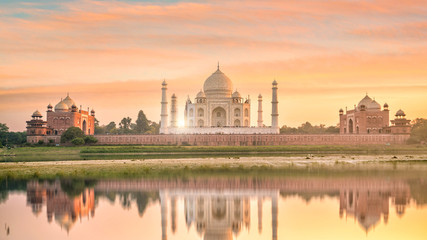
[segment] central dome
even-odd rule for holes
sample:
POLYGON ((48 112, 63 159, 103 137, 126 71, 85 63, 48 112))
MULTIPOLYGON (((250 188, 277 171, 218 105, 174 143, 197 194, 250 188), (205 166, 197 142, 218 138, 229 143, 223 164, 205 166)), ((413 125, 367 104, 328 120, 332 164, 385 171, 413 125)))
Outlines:
POLYGON ((233 86, 231 81, 224 73, 220 71, 218 66, 217 71, 213 73, 210 77, 205 80, 203 89, 205 93, 208 98, 213 97, 226 97, 230 98, 232 92, 233 86))

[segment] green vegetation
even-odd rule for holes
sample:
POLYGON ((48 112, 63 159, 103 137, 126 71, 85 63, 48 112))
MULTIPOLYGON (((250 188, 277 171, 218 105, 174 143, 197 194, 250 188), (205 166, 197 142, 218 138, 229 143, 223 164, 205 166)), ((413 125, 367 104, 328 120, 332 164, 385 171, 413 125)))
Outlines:
POLYGON ((311 163, 303 166, 299 166, 291 163, 278 165, 273 165, 268 162, 261 163, 257 162, 247 163, 243 164, 236 160, 229 163, 218 163, 206 161, 205 163, 193 164, 176 162, 172 164, 159 162, 157 163, 146 163, 140 159, 135 161, 121 161, 98 164, 57 164, 53 163, 47 164, 38 164, 12 163, 4 164, 0 170, 0 180, 5 179, 54 179, 58 178, 65 179, 69 178, 76 179, 103 179, 126 178, 182 178, 198 176, 246 176, 269 177, 279 176, 324 177, 347 177, 351 176, 364 177, 377 177, 381 174, 389 176, 404 176, 411 177, 424 176, 427 171, 427 161, 420 161, 372 162, 355 164, 339 163, 332 165, 317 163, 311 163))
POLYGON ((323 124, 318 125, 314 126, 310 123, 306 122, 297 128, 289 127, 285 125, 280 128, 280 133, 283 134, 334 134, 339 133, 339 127, 335 126, 331 126, 327 127, 323 124))
POLYGON ((409 139, 408 138, 408 143, 412 144, 425 143, 427 142, 427 119, 418 118, 414 120, 413 119, 412 124, 411 135, 409 139))
POLYGON ((98 142, 98 138, 97 140, 94 136, 86 136, 84 139, 84 143, 87 144, 94 144, 98 142))
MULTIPOLYGON (((76 127, 69 127, 61 136, 61 142, 64 143, 72 142, 74 139, 79 138, 83 139, 85 135, 83 131, 80 128, 76 127)), ((84 139, 83 142, 84 144, 84 139)))
POLYGON ((9 129, 6 124, 0 123, 0 148, 4 146, 9 146, 7 147, 15 146, 19 146, 23 145, 26 141, 26 132, 9 132, 9 129))
POLYGON ((95 124, 95 134, 158 134, 160 125, 158 123, 148 120, 146 116, 142 110, 139 110, 137 119, 135 123, 132 123, 132 119, 129 117, 125 117, 121 120, 119 124, 119 128, 118 129, 116 123, 112 121, 107 125, 99 126, 99 123, 96 119, 95 124))
POLYGON ((71 142, 72 144, 77 146, 85 144, 85 140, 84 139, 80 137, 77 137, 71 140, 71 142))
POLYGON ((427 154, 427 145, 404 145, 388 146, 382 145, 360 146, 342 146, 338 145, 320 146, 296 145, 284 146, 220 146, 216 147, 202 146, 151 146, 129 145, 127 146, 92 146, 54 147, 52 146, 24 147, 0 150, 0 161, 6 162, 35 161, 54 161, 77 160, 105 160, 109 159, 113 160, 124 159, 157 159, 214 158, 264 157, 276 157, 307 156, 307 154, 315 154, 318 156, 333 156, 339 155, 344 157, 350 155, 369 155, 376 156, 384 154, 392 155, 413 154, 427 154))

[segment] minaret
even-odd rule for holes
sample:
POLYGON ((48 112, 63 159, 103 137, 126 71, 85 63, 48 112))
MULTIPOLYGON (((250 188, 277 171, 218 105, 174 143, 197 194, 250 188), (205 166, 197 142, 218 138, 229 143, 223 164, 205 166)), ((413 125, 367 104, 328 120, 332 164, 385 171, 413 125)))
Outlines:
POLYGON ((262 110, 262 96, 263 95, 259 94, 258 99, 258 119, 257 124, 258 122, 258 127, 263 127, 262 110))
POLYGON ((177 225, 176 223, 177 219, 176 208, 177 202, 175 197, 171 197, 171 229, 174 234, 176 231, 177 225))
POLYGON ((272 240, 277 240, 278 222, 278 193, 277 193, 272 196, 271 210, 272 208, 272 240))
POLYGON ((167 134, 167 124, 168 120, 167 107, 168 102, 167 101, 166 91, 167 89, 167 84, 165 80, 164 80, 162 84, 162 92, 161 111, 161 119, 160 134, 167 134))
POLYGON ((258 232, 261 233, 262 231, 262 211, 263 199, 260 197, 258 197, 258 232))
POLYGON ((278 110, 277 88, 277 82, 275 79, 272 84, 272 115, 271 113, 272 119, 272 128, 279 129, 278 122, 278 115, 279 117, 278 110))
POLYGON ((173 94, 171 98, 171 126, 172 128, 176 128, 177 126, 177 98, 175 94, 173 94))
POLYGON ((164 191, 160 191, 159 193, 161 209, 161 222, 162 236, 162 240, 167 240, 167 197, 164 191))

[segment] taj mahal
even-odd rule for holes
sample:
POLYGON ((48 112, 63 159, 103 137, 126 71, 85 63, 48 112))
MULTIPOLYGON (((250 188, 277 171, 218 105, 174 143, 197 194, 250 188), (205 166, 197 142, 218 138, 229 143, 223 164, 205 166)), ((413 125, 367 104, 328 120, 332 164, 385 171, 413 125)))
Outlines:
POLYGON ((167 82, 163 81, 162 86, 161 119, 160 134, 279 134, 278 115, 278 100, 277 91, 278 89, 276 79, 272 84, 272 99, 271 126, 264 126, 263 121, 262 98, 261 93, 258 97, 258 113, 257 126, 251 126, 251 99, 248 97, 244 99, 236 89, 233 93, 233 82, 220 70, 219 63, 217 69, 212 75, 205 80, 202 90, 198 93, 193 101, 188 97, 185 104, 185 110, 184 115, 185 127, 178 127, 177 120, 177 98, 175 94, 171 95, 170 125, 168 126, 167 82))

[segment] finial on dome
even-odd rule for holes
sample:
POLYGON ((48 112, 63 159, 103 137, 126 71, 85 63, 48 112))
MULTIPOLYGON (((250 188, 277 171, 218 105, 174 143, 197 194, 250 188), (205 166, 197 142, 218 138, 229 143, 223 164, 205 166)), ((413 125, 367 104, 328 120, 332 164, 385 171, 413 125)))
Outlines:
POLYGON ((69 92, 67 92, 67 97, 69 97, 69 92))
POLYGON ((218 71, 219 69, 219 62, 218 60, 217 69, 218 71))

